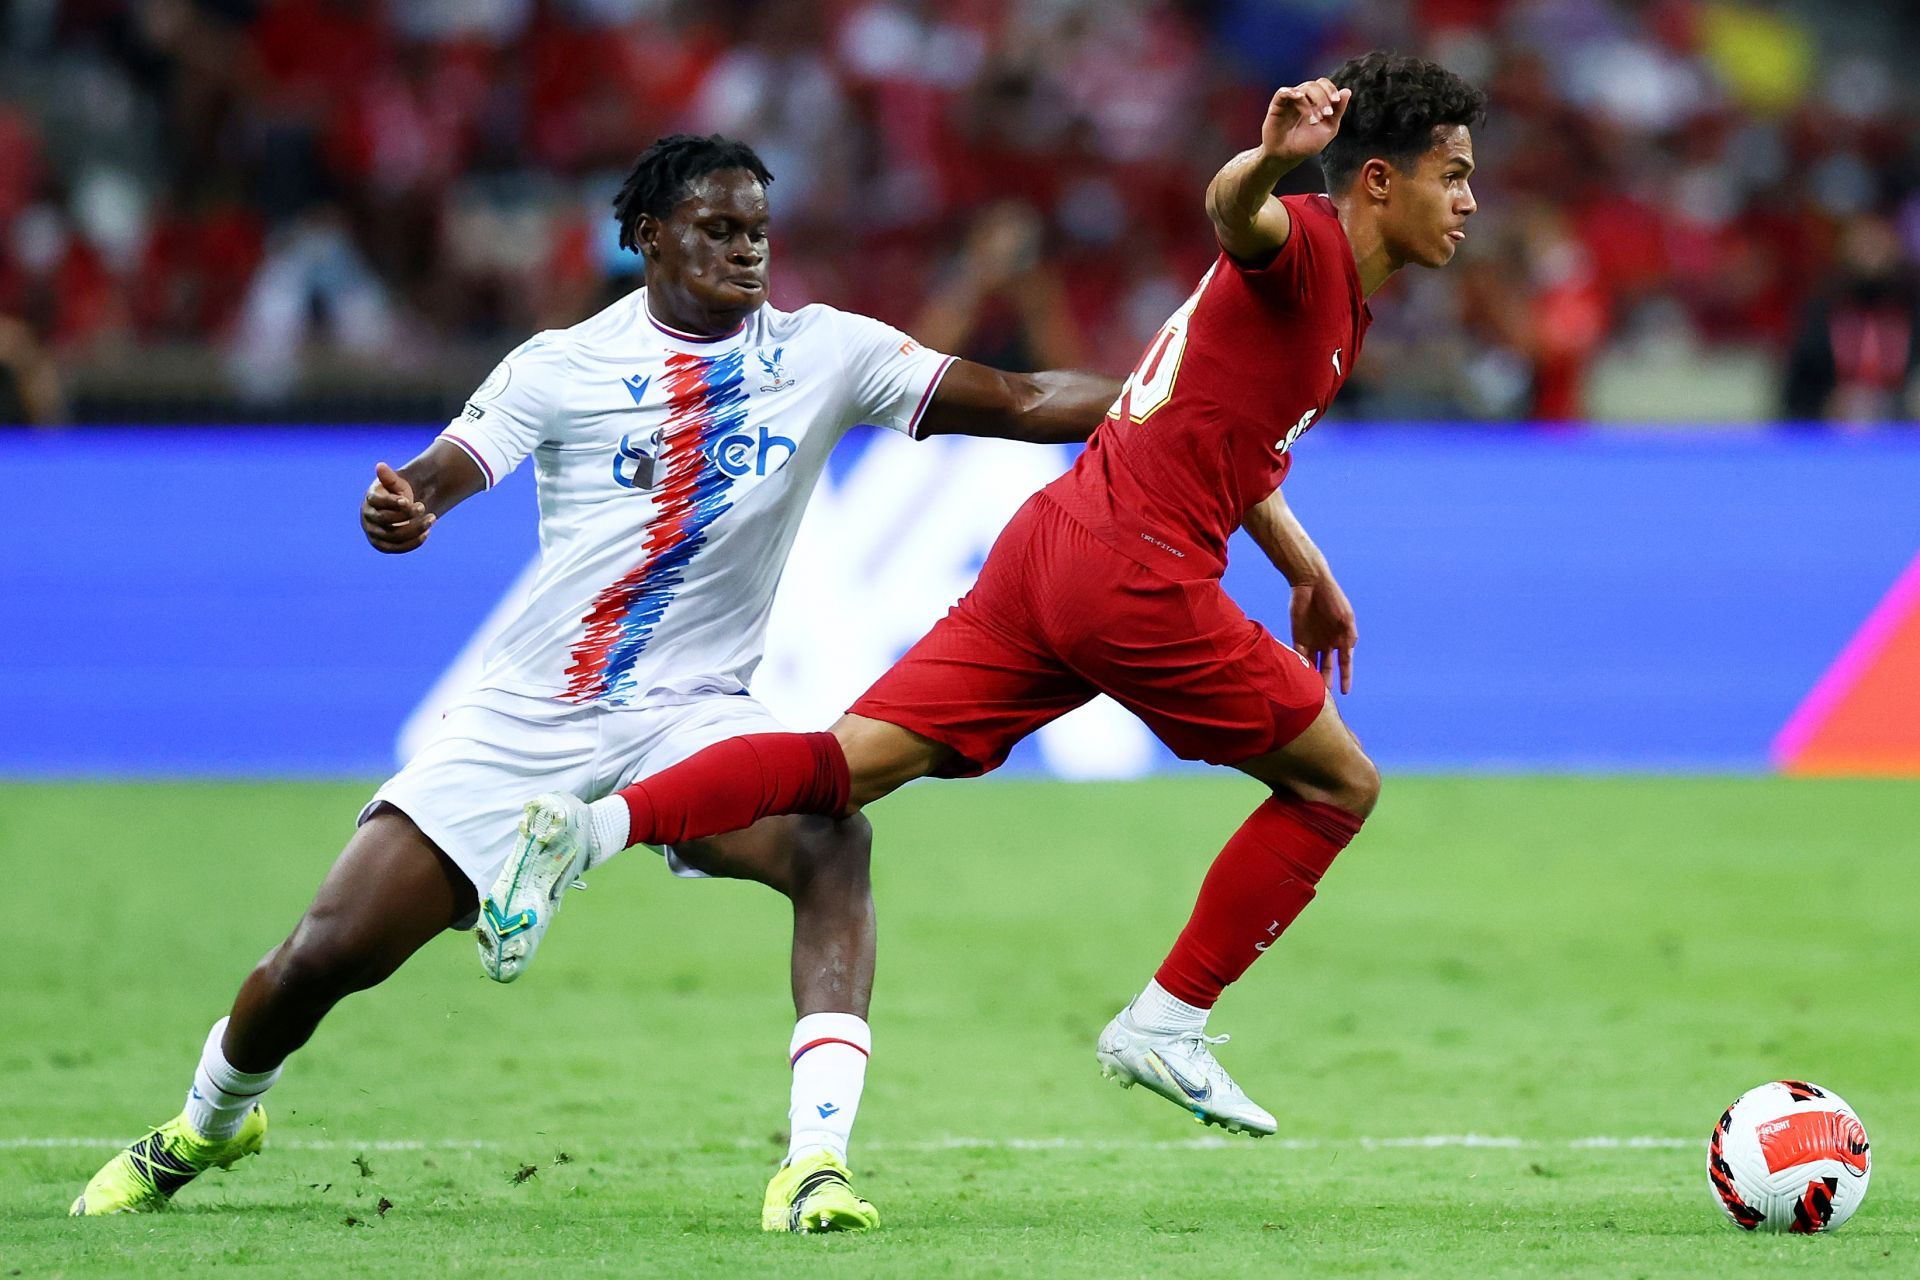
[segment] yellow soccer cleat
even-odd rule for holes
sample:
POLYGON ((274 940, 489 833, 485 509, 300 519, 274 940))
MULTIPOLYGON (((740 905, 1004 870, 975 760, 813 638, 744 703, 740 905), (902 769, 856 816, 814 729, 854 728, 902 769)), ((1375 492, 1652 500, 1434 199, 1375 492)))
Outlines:
POLYGON ((256 1103, 233 1139, 214 1143, 201 1138, 189 1125, 184 1112, 130 1145, 99 1169, 69 1210, 73 1217, 156 1211, 166 1208, 175 1192, 212 1167, 224 1169, 262 1149, 267 1125, 265 1110, 256 1103))
POLYGON ((879 1227, 879 1214, 873 1205, 852 1191, 848 1167, 828 1151, 811 1152, 782 1167, 769 1183, 763 1208, 762 1223, 763 1231, 803 1233, 870 1230, 879 1227))

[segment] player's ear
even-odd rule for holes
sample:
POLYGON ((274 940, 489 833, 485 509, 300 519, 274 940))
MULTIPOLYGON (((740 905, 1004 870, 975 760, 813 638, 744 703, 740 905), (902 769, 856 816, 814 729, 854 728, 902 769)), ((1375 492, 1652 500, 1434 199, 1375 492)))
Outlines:
POLYGON ((1376 157, 1368 159, 1363 165, 1358 180, 1364 193, 1375 200, 1384 201, 1389 197, 1396 172, 1393 165, 1385 159, 1376 157))
POLYGON ((643 258, 649 261, 657 260, 662 227, 660 221, 651 214, 642 212, 635 221, 634 240, 643 258))

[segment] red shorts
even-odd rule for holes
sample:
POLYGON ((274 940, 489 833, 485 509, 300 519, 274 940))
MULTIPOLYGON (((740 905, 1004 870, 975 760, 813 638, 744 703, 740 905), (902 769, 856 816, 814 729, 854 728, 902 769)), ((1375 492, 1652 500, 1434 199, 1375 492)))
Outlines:
POLYGON ((850 708, 852 714, 893 723, 952 748, 962 758, 940 772, 945 776, 976 776, 1000 765, 1016 742, 1103 692, 1142 719, 1182 759, 1234 766, 1293 741, 1320 714, 1327 696, 1322 678, 1300 657, 1243 613, 1216 580, 1178 581, 1161 576, 1099 540, 1042 493, 1026 502, 997 540, 972 590, 850 708))

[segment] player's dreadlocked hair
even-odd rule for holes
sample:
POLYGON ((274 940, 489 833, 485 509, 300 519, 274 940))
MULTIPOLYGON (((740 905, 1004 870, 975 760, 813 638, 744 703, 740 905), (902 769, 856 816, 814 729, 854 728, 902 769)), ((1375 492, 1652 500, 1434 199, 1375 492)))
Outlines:
POLYGON ((623 249, 640 252, 637 236, 638 220, 643 213, 662 220, 685 195, 688 185, 706 174, 729 169, 745 169, 765 186, 772 183, 773 177, 756 153, 745 143, 716 134, 704 137, 690 134, 674 134, 660 138, 640 154, 612 203, 620 230, 619 243, 623 249))
POLYGON ((1457 126, 1475 127, 1486 118, 1487 95, 1440 65, 1411 57, 1376 50, 1346 62, 1328 77, 1338 87, 1353 90, 1339 131, 1321 153, 1320 162, 1330 192, 1346 186, 1369 158, 1384 158, 1403 170, 1435 144, 1437 131, 1457 126))

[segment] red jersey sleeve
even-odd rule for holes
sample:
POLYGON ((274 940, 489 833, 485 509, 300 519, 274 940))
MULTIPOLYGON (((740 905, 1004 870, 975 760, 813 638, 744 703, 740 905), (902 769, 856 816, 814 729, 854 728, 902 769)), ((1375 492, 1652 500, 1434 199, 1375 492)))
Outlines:
POLYGON ((1242 263, 1222 248, 1223 258, 1260 298, 1274 305, 1288 307, 1304 304, 1321 265, 1319 236, 1315 234, 1321 221, 1300 206, 1311 199, 1325 201, 1325 197, 1288 196, 1282 199, 1290 217, 1290 232, 1286 242, 1269 262, 1258 266, 1242 263))
POLYGON ((1271 494, 1288 473, 1293 445, 1325 414, 1356 360, 1368 318, 1355 261, 1333 203, 1323 196, 1285 197, 1294 224, 1288 242, 1271 262, 1252 268, 1221 254, 1198 287, 1152 339, 1114 409, 1071 472, 1047 488, 1054 500, 1098 537, 1156 571, 1175 577, 1218 576, 1224 567, 1228 539, 1249 508, 1271 494))

